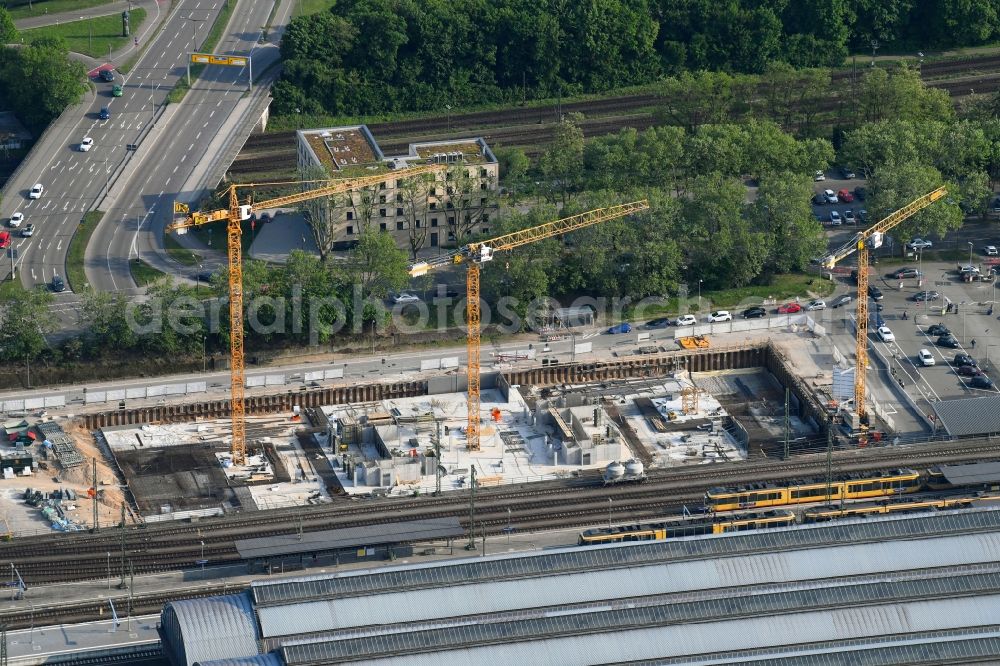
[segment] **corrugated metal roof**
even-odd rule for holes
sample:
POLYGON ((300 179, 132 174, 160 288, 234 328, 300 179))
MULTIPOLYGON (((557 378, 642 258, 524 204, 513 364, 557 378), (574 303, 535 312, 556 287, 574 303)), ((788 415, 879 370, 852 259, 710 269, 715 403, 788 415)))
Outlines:
POLYGON ((264 655, 257 655, 252 657, 238 658, 230 658, 218 660, 200 662, 194 666, 285 666, 284 662, 279 654, 271 652, 264 655))
POLYGON ((862 519, 749 533, 730 534, 723 538, 690 537, 660 542, 561 549, 557 551, 497 556, 446 562, 400 566, 382 570, 365 570, 252 583, 252 592, 258 607, 335 597, 364 596, 402 590, 472 583, 482 581, 521 580, 569 572, 636 568, 660 562, 709 558, 757 552, 783 552, 787 550, 856 542, 880 542, 892 539, 920 537, 926 535, 1000 528, 1000 509, 917 516, 913 515, 893 516, 877 520, 862 519))
POLYGON ((366 666, 466 666, 470 663, 495 664, 530 664, 534 666, 580 666, 687 657, 686 663, 706 663, 709 655, 740 650, 772 648, 776 654, 809 651, 812 644, 833 641, 854 641, 858 643, 917 632, 933 632, 946 627, 987 627, 994 632, 1000 612, 1000 594, 981 597, 967 597, 785 614, 779 617, 758 617, 617 631, 612 637, 605 633, 554 637, 539 641, 516 642, 512 641, 450 651, 425 652, 401 651, 400 656, 365 660, 366 666))
POLYGON ((785 613, 883 603, 993 593, 1000 593, 1000 572, 995 570, 988 574, 972 573, 950 577, 903 580, 884 580, 859 584, 832 585, 826 580, 796 589, 757 593, 730 594, 703 600, 679 602, 663 597, 658 604, 628 603, 610 603, 602 608, 552 609, 556 611, 522 619, 516 613, 485 622, 470 622, 463 618, 450 626, 439 628, 407 627, 407 631, 379 634, 357 638, 283 643, 284 657, 289 666, 308 663, 320 657, 334 662, 363 660, 392 653, 402 645, 402 651, 451 650, 493 642, 536 640, 556 635, 619 631, 625 629, 741 617, 776 617, 785 613))
POLYGON ((331 631, 348 627, 401 624, 428 620, 555 605, 584 603, 600 599, 638 597, 695 590, 811 580, 821 571, 824 577, 863 575, 902 568, 913 569, 993 562, 1000 551, 1000 533, 986 533, 927 539, 844 545, 776 553, 772 552, 662 563, 629 569, 595 569, 528 579, 500 580, 403 590, 371 596, 347 597, 257 609, 262 634, 264 638, 331 631))
POLYGON ((384 524, 304 533, 300 536, 296 534, 238 540, 235 544, 241 558, 245 559, 352 548, 385 544, 414 542, 459 537, 465 534, 458 518, 451 517, 384 524))
POLYGON ((952 437, 958 437, 974 435, 1000 433, 1000 394, 993 393, 987 396, 980 397, 938 401, 931 403, 938 420, 952 437))
POLYGON ((1000 462, 988 462, 986 463, 973 463, 961 465, 943 465, 938 468, 950 483, 958 485, 988 483, 1000 481, 1000 462))
POLYGON ((174 663, 192 666, 198 662, 208 662, 227 658, 252 657, 259 654, 257 643, 259 636, 249 593, 167 602, 161 615, 166 652, 172 655, 174 663))

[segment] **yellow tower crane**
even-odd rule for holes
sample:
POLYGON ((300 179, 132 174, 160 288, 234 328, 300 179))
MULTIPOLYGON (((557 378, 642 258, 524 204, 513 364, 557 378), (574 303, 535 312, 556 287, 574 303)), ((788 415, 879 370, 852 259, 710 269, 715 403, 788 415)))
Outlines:
POLYGON ((427 164, 363 177, 328 181, 301 181, 255 184, 231 184, 228 188, 229 208, 211 211, 190 213, 186 205, 174 202, 174 214, 183 214, 166 227, 167 232, 185 233, 188 228, 223 220, 227 221, 227 233, 230 334, 232 454, 234 464, 243 465, 246 460, 245 383, 245 368, 243 320, 243 296, 241 223, 249 219, 254 211, 287 206, 317 198, 338 194, 396 179, 444 171, 447 165, 427 164), (247 189, 264 185, 299 185, 311 183, 326 183, 313 189, 264 201, 239 204, 237 189, 247 189))
POLYGON ((824 258, 821 263, 824 268, 831 269, 840 261, 856 251, 858 253, 856 329, 855 410, 859 426, 864 430, 867 425, 865 402, 865 378, 867 366, 868 318, 868 289, 869 249, 876 249, 881 246, 884 234, 929 205, 945 196, 947 188, 941 187, 911 202, 904 207, 892 213, 869 228, 856 234, 850 241, 824 258))
POLYGON ((410 265, 409 272, 412 277, 422 276, 431 271, 452 265, 467 263, 467 301, 466 305, 467 331, 467 381, 468 387, 467 418, 467 450, 480 451, 480 291, 479 287, 480 265, 493 259, 494 252, 511 250, 525 245, 649 209, 648 200, 634 202, 597 209, 483 241, 468 244, 434 259, 410 265))

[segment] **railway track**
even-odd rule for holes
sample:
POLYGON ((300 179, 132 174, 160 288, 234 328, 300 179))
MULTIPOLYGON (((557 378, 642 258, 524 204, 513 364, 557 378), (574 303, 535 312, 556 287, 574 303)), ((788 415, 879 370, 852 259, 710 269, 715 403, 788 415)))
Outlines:
MULTIPOLYGON (((507 525, 508 514, 524 530, 587 525, 606 516, 609 496, 616 510, 629 519, 650 518, 697 504, 709 486, 765 480, 786 480, 824 475, 826 456, 813 454, 788 461, 722 464, 677 471, 655 471, 646 484, 602 487, 596 474, 564 481, 505 488, 482 488, 477 491, 476 514, 477 532, 481 522, 492 535, 507 525)), ((421 518, 456 517, 468 528, 468 495, 460 492, 437 497, 358 501, 339 499, 327 505, 244 514, 194 523, 160 524, 125 529, 125 556, 137 574, 189 568, 202 554, 213 563, 238 561, 234 541, 244 538, 382 524, 421 518)), ((111 529, 99 534, 77 533, 48 535, 23 539, 0 546, 0 559, 13 563, 28 584, 104 578, 107 572, 109 552, 114 570, 121 566, 121 530, 111 529)), ((972 460, 1000 456, 1000 442, 956 443, 836 452, 834 469, 839 473, 906 467, 919 468, 946 461, 972 460)))

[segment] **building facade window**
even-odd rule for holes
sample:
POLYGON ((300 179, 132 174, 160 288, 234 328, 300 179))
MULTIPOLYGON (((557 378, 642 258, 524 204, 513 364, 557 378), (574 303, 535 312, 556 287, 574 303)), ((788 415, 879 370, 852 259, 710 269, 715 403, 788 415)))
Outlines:
POLYGON ((403 221, 397 221, 396 224, 396 229, 400 231, 405 229, 405 226, 403 221))
POLYGON ((386 217, 387 213, 386 209, 385 208, 381 208, 379 211, 380 216, 382 217, 386 217))
POLYGON ((397 207, 396 210, 396 215, 398 216, 402 216, 404 213, 404 209, 401 207, 397 207))
POLYGON ((383 222, 381 223, 380 224, 380 230, 383 231, 387 231, 387 224, 383 222))
POLYGON ((438 225, 438 218, 434 217, 430 218, 431 227, 437 227, 438 225))
POLYGON ((352 211, 347 211, 346 215, 346 219, 350 221, 354 219, 354 212, 352 211))
POLYGON ((354 233, 354 227, 349 225, 348 227, 347 225, 346 231, 347 235, 353 235, 354 233))

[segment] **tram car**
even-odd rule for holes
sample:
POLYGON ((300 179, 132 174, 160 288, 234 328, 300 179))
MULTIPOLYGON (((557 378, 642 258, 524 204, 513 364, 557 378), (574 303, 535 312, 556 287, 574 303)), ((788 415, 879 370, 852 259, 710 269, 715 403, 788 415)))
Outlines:
POLYGON ((705 495, 706 510, 718 512, 782 506, 823 501, 848 500, 887 497, 916 492, 921 489, 923 482, 919 473, 910 469, 900 469, 877 473, 836 477, 829 483, 824 478, 790 483, 786 485, 762 483, 738 487, 712 488, 705 495))
POLYGON ((931 490, 946 490, 960 487, 965 488, 978 488, 985 491, 995 492, 1000 490, 1000 462, 994 461, 987 461, 930 467, 926 473, 926 487, 931 490))
POLYGON ((716 534, 790 526, 795 524, 796 518, 794 513, 788 510, 771 510, 721 516, 701 516, 672 519, 654 523, 616 526, 609 528, 598 528, 586 530, 579 535, 579 545, 591 545, 628 542, 650 541, 698 535, 716 534))
POLYGON ((842 518, 863 517, 890 514, 897 514, 927 511, 937 511, 970 508, 975 502, 999 500, 1000 496, 979 495, 975 496, 909 498, 895 498, 883 501, 851 504, 843 507, 835 506, 819 506, 806 508, 802 513, 802 523, 824 522, 842 518))

